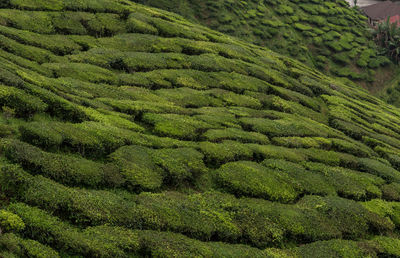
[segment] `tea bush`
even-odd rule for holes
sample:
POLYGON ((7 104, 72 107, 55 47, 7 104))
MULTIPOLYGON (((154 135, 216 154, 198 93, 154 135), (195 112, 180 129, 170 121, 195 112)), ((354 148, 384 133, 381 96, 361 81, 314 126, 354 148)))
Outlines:
POLYGON ((279 256, 398 256, 400 139, 399 110, 381 101, 348 78, 372 88, 371 78, 375 76, 380 83, 390 76, 391 68, 370 42, 357 10, 348 8, 344 1, 270 1, 266 4, 259 1, 190 1, 157 1, 160 7, 167 6, 208 21, 209 26, 246 39, 241 40, 193 23, 178 15, 128 1, 104 0, 58 1, 10 0, 0 6, 0 229, 0 257, 50 257, 235 256, 252 257, 279 256), (334 71, 345 78, 329 77, 334 71))

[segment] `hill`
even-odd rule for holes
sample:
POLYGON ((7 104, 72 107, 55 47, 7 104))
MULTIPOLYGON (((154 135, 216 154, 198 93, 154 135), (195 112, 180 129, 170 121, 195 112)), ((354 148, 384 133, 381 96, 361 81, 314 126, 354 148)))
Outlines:
POLYGON ((334 79, 295 60, 195 24, 171 13, 122 0, 42 0, 12 0, 1 2, 0 17, 0 162, 0 257, 130 257, 134 256, 185 257, 197 256, 212 257, 382 257, 399 256, 400 242, 398 231, 400 224, 400 110, 372 96, 355 84, 334 79))
POLYGON ((375 91, 379 90, 395 76, 396 69, 386 57, 382 55, 376 45, 372 40, 366 21, 366 17, 356 10, 348 7, 348 3, 343 0, 285 0, 281 1, 275 0, 266 1, 262 0, 241 1, 221 0, 183 0, 164 1, 154 0, 133 0, 137 2, 178 13, 193 21, 222 32, 261 46, 266 46, 274 51, 294 58, 330 75, 347 78, 367 88, 375 91))

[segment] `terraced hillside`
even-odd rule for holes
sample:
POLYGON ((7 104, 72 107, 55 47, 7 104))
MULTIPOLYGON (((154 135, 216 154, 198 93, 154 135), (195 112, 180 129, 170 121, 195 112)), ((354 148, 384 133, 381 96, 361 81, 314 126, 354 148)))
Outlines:
POLYGON ((173 14, 122 0, 11 0, 2 2, 0 17, 0 104, 2 109, 0 123, 0 257, 121 257, 144 256, 175 257, 199 256, 212 257, 400 257, 400 171, 400 109, 386 104, 354 84, 337 81, 292 59, 190 23, 173 14))
POLYGON ((371 38, 371 34, 368 30, 365 16, 355 9, 351 9, 346 1, 342 0, 258 0, 242 1, 220 0, 161 0, 132 0, 137 2, 176 12, 193 21, 198 22, 213 29, 238 37, 249 42, 268 47, 277 52, 296 59, 333 76, 345 77, 368 88, 382 88, 395 74, 395 67, 389 65, 390 61, 384 56, 380 55, 376 45, 371 38))

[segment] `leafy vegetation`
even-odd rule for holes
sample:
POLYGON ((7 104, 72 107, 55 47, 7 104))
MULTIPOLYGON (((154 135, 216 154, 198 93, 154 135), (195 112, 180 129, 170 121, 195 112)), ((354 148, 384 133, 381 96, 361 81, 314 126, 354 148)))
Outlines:
POLYGON ((208 27, 258 45, 265 46, 279 53, 292 57, 333 76, 344 77, 362 85, 371 85, 382 88, 382 84, 389 81, 394 75, 394 66, 388 66, 391 62, 374 42, 367 26, 366 18, 357 8, 349 8, 347 1, 298 0, 268 1, 261 0, 241 1, 220 0, 216 1, 206 1, 196 0, 188 1, 132 0, 132 1, 178 13, 184 17, 208 27), (375 81, 375 73, 370 71, 384 72, 392 75, 375 81))
MULTIPOLYGON (((398 235, 400 202, 400 110, 376 98, 353 82, 330 77, 296 60, 192 23, 172 13, 123 0, 42 1, 32 0, 9 0, 0 3, 0 257, 175 257, 179 256, 230 257, 394 257, 399 256, 400 242, 398 235)), ((334 44, 330 47, 351 51, 348 44, 351 40, 332 40, 342 36, 332 33, 321 33, 310 23, 295 18, 300 9, 272 1, 283 18, 292 16, 300 33, 319 33, 334 44)), ((325 22, 315 15, 328 10, 327 20, 342 2, 326 2, 317 10, 305 2, 297 2, 303 12, 315 17, 315 22, 325 22)), ((248 14, 250 20, 267 11, 267 7, 248 14)), ((356 15, 344 7, 339 7, 343 14, 356 15)), ((365 48, 364 59, 375 54, 365 48)), ((337 61, 346 62, 347 58, 337 54, 337 61)), ((271 27, 286 26, 277 20, 271 27)), ((231 18, 221 15, 228 23, 231 18)), ((338 26, 346 27, 343 21, 338 26)))

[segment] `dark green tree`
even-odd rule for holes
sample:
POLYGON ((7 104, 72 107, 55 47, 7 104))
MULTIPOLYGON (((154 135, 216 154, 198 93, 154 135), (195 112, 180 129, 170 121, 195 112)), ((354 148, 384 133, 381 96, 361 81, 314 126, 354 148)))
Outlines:
POLYGON ((10 6, 10 1, 8 0, 0 0, 0 8, 5 8, 10 6))
POLYGON ((397 23, 390 23, 390 17, 388 17, 386 21, 378 24, 374 32, 374 38, 376 43, 381 47, 382 51, 394 61, 398 63, 400 59, 400 29, 397 23))

